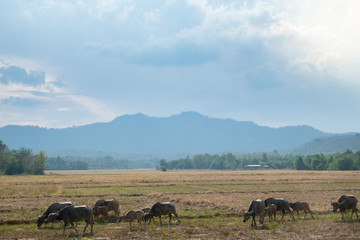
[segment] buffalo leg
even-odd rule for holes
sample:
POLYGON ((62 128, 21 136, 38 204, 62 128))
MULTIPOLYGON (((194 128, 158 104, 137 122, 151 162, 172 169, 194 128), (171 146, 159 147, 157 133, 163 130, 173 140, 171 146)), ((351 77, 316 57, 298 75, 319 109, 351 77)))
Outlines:
POLYGON ((342 220, 344 220, 344 213, 345 212, 341 211, 342 215, 342 220))
POLYGON ((91 229, 91 233, 93 233, 93 224, 94 224, 92 220, 90 224, 91 229))
POLYGON ((264 220, 265 216, 264 214, 262 215, 260 215, 260 224, 264 224, 264 220))
POLYGON ((68 224, 66 221, 64 224, 63 230, 63 234, 65 234, 65 231, 66 227, 68 224))
POLYGON ((86 225, 83 230, 83 233, 85 233, 85 231, 89 224, 90 223, 86 222, 86 225))
POLYGON ((252 217, 252 221, 251 225, 254 226, 256 226, 255 213, 252 217))
POLYGON ((314 219, 314 217, 311 211, 309 210, 310 213, 312 218, 314 219))
POLYGON ((91 234, 93 231, 93 220, 87 221, 89 220, 85 221, 86 222, 86 226, 84 228, 83 233, 85 233, 85 231, 89 224, 90 224, 91 230, 91 234))
POLYGON ((71 224, 75 230, 78 235, 78 230, 72 222, 71 223, 71 224))
POLYGON ((180 220, 177 213, 176 212, 172 213, 174 214, 179 224, 180 223, 182 222, 180 220))
POLYGON ((285 210, 282 210, 282 216, 280 220, 278 221, 282 221, 284 217, 285 213, 285 210))
POLYGON ((352 218, 354 211, 357 217, 357 219, 359 219, 358 215, 357 211, 358 213, 358 209, 356 207, 355 205, 352 209, 351 218, 349 219, 353 219, 352 218))
MULTIPOLYGON (((295 219, 290 209, 288 209, 288 211, 292 217, 293 220, 295 220, 295 219)), ((285 211, 284 212, 285 214, 285 211)), ((299 214, 299 213, 298 212, 298 214, 299 214)))
MULTIPOLYGON (((93 234, 93 227, 94 221, 91 219, 89 222, 91 230, 90 233, 93 234)), ((85 230, 84 229, 84 231, 85 231, 85 230)))

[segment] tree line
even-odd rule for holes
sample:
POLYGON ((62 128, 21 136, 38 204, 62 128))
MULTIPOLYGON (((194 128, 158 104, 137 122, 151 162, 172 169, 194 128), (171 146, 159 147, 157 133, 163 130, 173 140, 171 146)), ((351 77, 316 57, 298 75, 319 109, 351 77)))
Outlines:
POLYGON ((198 154, 191 157, 188 156, 177 160, 167 161, 164 159, 160 160, 157 169, 164 171, 168 170, 183 169, 216 169, 220 170, 235 169, 245 169, 247 165, 257 165, 266 166, 273 169, 286 169, 309 170, 360 170, 360 151, 353 153, 350 149, 343 153, 329 154, 326 155, 322 154, 315 154, 303 156, 293 155, 281 155, 276 151, 265 153, 255 153, 251 154, 235 155, 231 153, 219 155, 215 154, 198 154))
POLYGON ((57 156, 59 157, 50 157, 46 163, 45 168, 47 170, 88 170, 88 163, 82 160, 65 158, 61 157, 57 156))
POLYGON ((62 157, 58 156, 56 157, 50 157, 47 161, 45 166, 45 170, 86 170, 105 169, 103 170, 110 169, 131 169, 150 168, 154 168, 157 164, 159 162, 159 158, 147 159, 136 160, 132 160, 117 158, 111 156, 97 157, 90 157, 68 156, 62 157))
POLYGON ((323 155, 325 154, 318 154, 308 155, 303 157, 299 156, 295 159, 294 164, 294 169, 301 170, 360 170, 360 151, 354 152, 348 150, 343 153, 331 154, 323 155))
POLYGON ((159 162, 158 168, 162 170, 185 169, 217 169, 221 170, 234 169, 244 169, 246 165, 259 165, 268 166, 269 168, 280 169, 292 168, 295 157, 291 155, 282 156, 276 151, 265 153, 256 153, 239 155, 235 155, 231 153, 223 154, 221 155, 204 153, 206 154, 197 154, 191 157, 189 156, 180 159, 169 161, 169 162, 163 159, 159 162))
POLYGON ((77 157, 56 157, 48 158, 43 150, 36 154, 29 149, 22 148, 18 150, 9 150, 7 146, 0 140, 0 174, 12 175, 19 174, 32 174, 39 175, 44 174, 44 170, 76 170, 99 169, 124 169, 147 168, 153 168, 158 163, 157 169, 163 170, 188 169, 217 169, 221 170, 234 169, 245 169, 247 165, 256 165, 267 166, 273 169, 321 170, 360 170, 360 151, 354 152, 348 150, 342 153, 330 154, 294 155, 281 155, 277 151, 269 152, 235 155, 231 153, 223 154, 197 154, 191 157, 189 156, 171 161, 154 159, 148 160, 133 160, 119 159, 109 156, 93 158, 77 157))
POLYGON ((3 174, 10 175, 25 174, 40 175, 44 174, 44 168, 47 158, 45 151, 41 151, 37 154, 33 154, 32 150, 28 149, 22 148, 18 150, 9 150, 7 146, 0 139, 0 175, 3 174))

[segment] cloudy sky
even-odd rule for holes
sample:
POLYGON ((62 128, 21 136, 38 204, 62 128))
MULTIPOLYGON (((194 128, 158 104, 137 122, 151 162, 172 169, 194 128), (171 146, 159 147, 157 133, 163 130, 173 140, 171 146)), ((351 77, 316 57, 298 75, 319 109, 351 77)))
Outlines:
POLYGON ((187 111, 195 111, 211 117, 230 118, 241 121, 253 121, 260 125, 275 127, 290 125, 309 125, 325 132, 337 132, 360 131, 360 0, 296 0, 292 1, 272 0, 267 1, 223 0, 98 0, 70 1, 34 0, 1 0, 0 6, 0 125, 34 125, 52 128, 58 128, 110 121, 119 115, 141 113, 151 116, 165 117, 187 111))

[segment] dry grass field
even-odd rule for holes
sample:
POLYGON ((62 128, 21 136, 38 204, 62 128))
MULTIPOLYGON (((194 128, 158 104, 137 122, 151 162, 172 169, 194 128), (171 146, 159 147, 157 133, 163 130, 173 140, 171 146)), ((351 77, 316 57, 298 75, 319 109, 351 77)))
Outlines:
MULTIPOLYGON (((342 221, 340 213, 332 213, 331 200, 336 200, 337 196, 344 194, 352 194, 360 198, 360 173, 351 171, 339 172, 324 172, 281 170, 233 171, 171 171, 165 172, 140 170, 138 171, 78 171, 48 172, 43 176, 0 176, 0 239, 62 239, 66 238, 93 239, 360 239, 360 223, 357 219, 342 221), (130 229, 129 223, 116 221, 116 217, 110 216, 110 221, 98 222, 94 225, 94 234, 76 235, 74 229, 68 228, 64 237, 59 223, 52 228, 50 223, 38 229, 36 223, 37 217, 44 212, 51 203, 62 201, 72 201, 78 205, 93 206, 97 200, 103 198, 107 199, 114 198, 119 200, 121 215, 130 210, 150 206, 158 201, 172 201, 176 206, 182 223, 163 224, 161 227, 158 220, 144 227, 130 229), (264 225, 252 228, 250 222, 242 223, 241 210, 246 210, 251 200, 260 198, 264 200, 269 197, 283 197, 290 201, 308 201, 316 219, 309 217, 303 221, 303 213, 294 221, 287 215, 282 222, 269 222, 266 216, 264 225)), ((81 233, 84 225, 83 221, 78 227, 81 233)), ((168 217, 164 216, 162 221, 167 223, 168 217)), ((351 217, 349 212, 346 217, 351 217)))

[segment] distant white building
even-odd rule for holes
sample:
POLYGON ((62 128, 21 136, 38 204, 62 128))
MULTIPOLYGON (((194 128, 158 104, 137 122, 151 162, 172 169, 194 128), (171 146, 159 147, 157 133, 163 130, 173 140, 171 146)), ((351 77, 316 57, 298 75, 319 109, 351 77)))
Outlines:
POLYGON ((267 165, 246 165, 245 164, 244 169, 248 170, 252 170, 265 169, 269 169, 269 166, 267 165))

